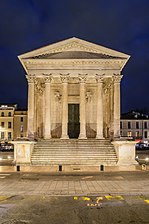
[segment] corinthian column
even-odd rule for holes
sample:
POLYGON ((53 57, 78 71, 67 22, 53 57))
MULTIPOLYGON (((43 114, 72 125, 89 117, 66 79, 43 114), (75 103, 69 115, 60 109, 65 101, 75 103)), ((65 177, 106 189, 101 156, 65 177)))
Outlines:
POLYGON ((46 139, 50 139, 51 137, 51 75, 45 78, 45 125, 44 138, 46 139))
POLYGON ((114 138, 119 138, 120 136, 120 83, 122 76, 120 75, 115 75, 114 78, 114 138))
POLYGON ((86 136, 86 103, 85 88, 86 75, 79 75, 80 85, 80 132, 79 139, 84 139, 88 138, 86 136))
POLYGON ((30 76, 26 76, 28 81, 28 124, 27 128, 28 126, 27 134, 29 139, 34 139, 34 87, 35 89, 34 82, 34 77, 30 76))
POLYGON ((66 139, 70 138, 68 136, 68 82, 69 74, 65 75, 62 75, 61 73, 62 87, 63 87, 62 94, 62 132, 61 139, 66 139))
POLYGON ((103 139, 103 77, 98 75, 96 75, 97 87, 97 130, 96 139, 103 139))

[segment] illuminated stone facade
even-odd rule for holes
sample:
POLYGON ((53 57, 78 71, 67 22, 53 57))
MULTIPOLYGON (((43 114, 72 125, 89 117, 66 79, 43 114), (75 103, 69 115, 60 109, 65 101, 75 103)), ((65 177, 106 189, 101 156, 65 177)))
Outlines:
POLYGON ((129 57, 128 55, 76 38, 71 38, 66 40, 41 48, 19 56, 19 58, 27 74, 28 88, 28 137, 31 139, 36 139, 41 138, 45 139, 58 138, 66 139, 71 138, 77 138, 81 139, 92 138, 100 139, 107 138, 112 139, 120 137, 120 84, 122 76, 121 72, 129 57))

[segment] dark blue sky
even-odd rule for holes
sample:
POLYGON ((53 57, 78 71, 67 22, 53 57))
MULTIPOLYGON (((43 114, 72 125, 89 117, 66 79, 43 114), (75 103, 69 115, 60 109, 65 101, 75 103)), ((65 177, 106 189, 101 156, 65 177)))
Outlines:
POLYGON ((57 41, 65 39, 73 36, 111 48, 125 53, 131 55, 131 58, 123 71, 124 75, 121 86, 122 103, 122 112, 137 108, 149 108, 149 22, 149 0, 0 0, 0 87, 0 103, 18 103, 20 107, 26 107, 27 103, 27 84, 24 70, 17 58, 17 55, 30 51, 57 41))

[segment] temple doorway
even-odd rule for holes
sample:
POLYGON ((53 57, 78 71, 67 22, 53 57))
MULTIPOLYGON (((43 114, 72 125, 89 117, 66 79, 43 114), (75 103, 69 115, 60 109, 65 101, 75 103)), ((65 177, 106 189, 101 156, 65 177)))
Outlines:
POLYGON ((79 137, 80 129, 79 114, 79 104, 68 104, 68 132, 69 138, 77 138, 79 137))

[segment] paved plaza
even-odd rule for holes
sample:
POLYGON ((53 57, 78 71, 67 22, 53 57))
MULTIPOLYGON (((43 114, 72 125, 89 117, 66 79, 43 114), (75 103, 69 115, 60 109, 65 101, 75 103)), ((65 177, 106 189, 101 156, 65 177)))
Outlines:
POLYGON ((57 173, 39 172, 16 172, 14 167, 8 167, 0 167, 0 224, 50 224, 100 224, 105 224, 109 223, 114 224, 127 224, 134 223, 136 224, 149 223, 149 171, 117 172, 105 172, 105 171, 97 173, 65 173, 61 172, 57 173))
POLYGON ((67 173, 38 173, 8 172, 0 172, 0 195, 40 195, 63 196, 100 195, 110 195, 108 194, 114 195, 118 194, 123 195, 134 195, 149 194, 149 171, 144 171, 122 172, 110 172, 88 173, 75 173, 71 174, 67 173))

